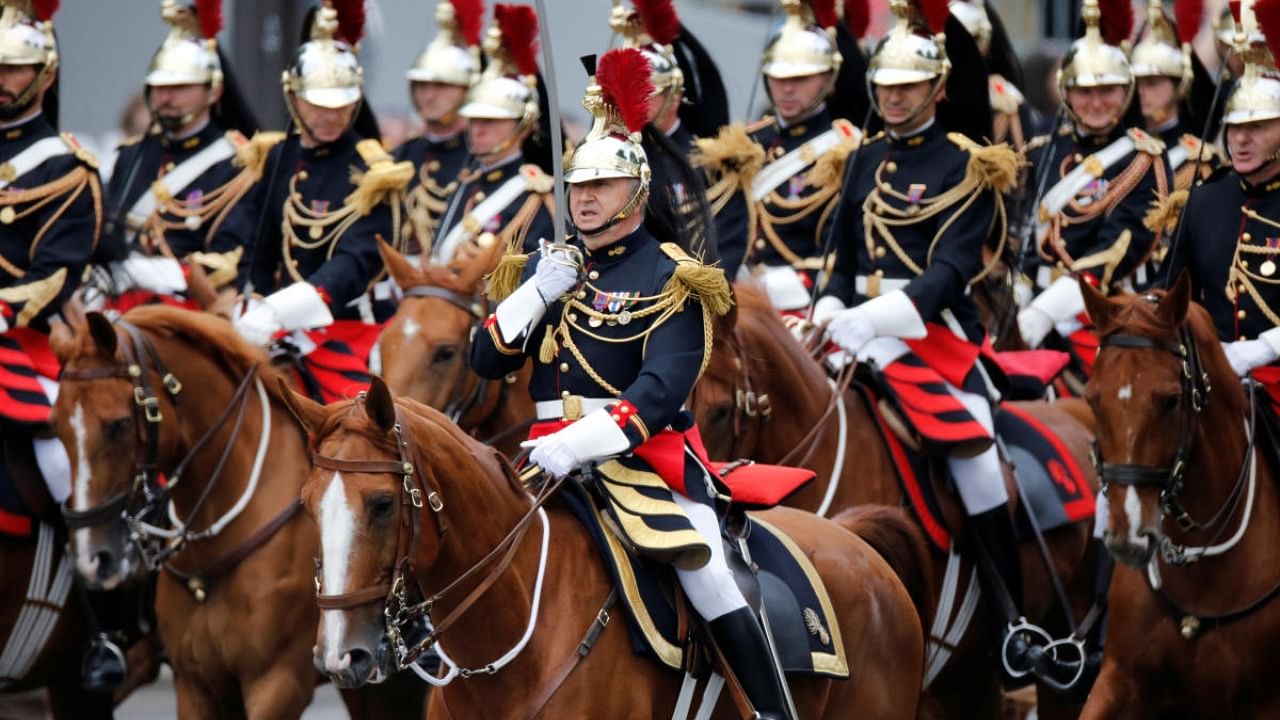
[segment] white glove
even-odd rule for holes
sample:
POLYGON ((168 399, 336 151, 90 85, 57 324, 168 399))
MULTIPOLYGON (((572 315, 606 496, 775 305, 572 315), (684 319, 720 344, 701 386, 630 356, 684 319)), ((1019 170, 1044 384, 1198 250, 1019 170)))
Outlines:
POLYGON ((112 276, 117 292, 137 288, 165 295, 187 291, 187 282, 180 263, 176 259, 165 257, 151 257, 138 254, 132 254, 123 261, 111 265, 112 276))
POLYGON ((832 296, 824 296, 818 299, 815 305, 812 320, 814 325, 820 327, 827 325, 840 311, 846 309, 846 305, 839 298, 832 296))
POLYGON ((0 314, 0 334, 4 334, 9 330, 10 326, 8 321, 3 314, 0 314))
POLYGON ((571 259, 562 251, 549 249, 548 245, 544 243, 540 249, 540 259, 535 270, 534 279, 536 287, 545 304, 549 305, 577 285, 579 274, 578 269, 571 259))
POLYGON ((1017 318, 1018 328, 1023 339, 1029 348, 1037 348, 1055 325, 1054 320, 1045 312, 1033 304, 1018 312, 1017 318))
POLYGON ((849 355, 854 356, 871 340, 876 337, 876 329, 870 317, 860 307, 856 307, 838 312, 827 324, 827 333, 831 341, 837 345, 849 355))
POLYGON ((276 332, 322 327, 332 324, 333 318, 328 306, 313 285, 305 282, 297 282, 268 296, 259 303, 249 303, 249 308, 245 313, 234 318, 233 324, 238 332, 251 343, 264 346, 270 343, 276 332))
POLYGON ((237 312, 233 318, 233 325, 236 331, 248 342, 257 346, 266 346, 270 344, 276 333, 282 330, 282 326, 273 310, 262 301, 258 300, 249 300, 243 313, 237 312))
POLYGON ((533 449, 529 457, 530 462, 542 468, 545 473, 555 478, 564 477, 577 468, 589 462, 617 455, 630 449, 630 442, 608 409, 600 408, 557 432, 537 439, 523 442, 520 446, 533 449))
POLYGON ((1223 349, 1234 372, 1240 377, 1245 377, 1255 368, 1271 363, 1278 359, 1277 351, 1263 338, 1251 340, 1242 340, 1224 344, 1223 349))

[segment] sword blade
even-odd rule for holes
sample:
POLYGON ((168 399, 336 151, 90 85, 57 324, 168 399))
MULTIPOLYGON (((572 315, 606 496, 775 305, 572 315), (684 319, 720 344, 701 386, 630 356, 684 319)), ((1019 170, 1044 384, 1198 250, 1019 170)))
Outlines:
POLYGON ((545 0, 534 0, 539 19, 539 31, 543 56, 543 73, 548 95, 548 110, 551 136, 553 173, 553 197, 555 210, 553 219, 554 237, 549 239, 550 242, 559 243, 564 241, 566 233, 566 216, 567 208, 565 194, 563 161, 564 153, 556 74, 549 23, 545 0))

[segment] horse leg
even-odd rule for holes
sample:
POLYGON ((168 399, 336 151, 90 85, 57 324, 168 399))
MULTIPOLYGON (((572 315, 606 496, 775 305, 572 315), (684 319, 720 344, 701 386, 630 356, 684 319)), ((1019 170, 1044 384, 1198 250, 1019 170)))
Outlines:
POLYGON ((251 678, 241 677, 243 691, 245 715, 249 720, 271 720, 289 718, 298 718, 311 702, 315 685, 315 675, 309 661, 299 673, 299 663, 281 663, 251 678))
POLYGON ((174 683, 177 713, 179 720, 214 720, 224 717, 222 707, 232 705, 230 700, 224 697, 220 700, 219 694, 211 689, 198 679, 178 672, 175 667, 174 683))
POLYGON ((1081 720, 1122 720, 1149 716, 1142 709, 1140 692, 1142 688, 1132 675, 1126 672, 1108 655, 1104 660, 1100 674, 1096 681, 1080 716, 1081 720))
POLYGON ((417 720, 424 717, 429 686, 409 670, 391 675, 384 683, 353 689, 339 690, 344 703, 353 720, 379 720, 383 718, 401 718, 417 720))

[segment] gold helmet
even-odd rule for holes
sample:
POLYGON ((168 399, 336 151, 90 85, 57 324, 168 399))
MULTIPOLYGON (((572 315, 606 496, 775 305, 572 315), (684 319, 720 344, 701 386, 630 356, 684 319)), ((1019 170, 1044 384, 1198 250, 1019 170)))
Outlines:
POLYGON ((1194 36, 1199 29, 1197 21, 1194 27, 1175 29, 1164 9, 1162 0, 1150 0, 1148 7, 1147 32, 1135 46, 1130 57, 1130 64, 1134 78, 1151 77, 1167 77, 1173 79, 1177 85, 1177 97, 1184 97, 1189 90, 1192 80, 1191 44, 1189 40, 1181 43, 1179 34, 1194 36))
POLYGON ((430 82, 469 87, 478 79, 480 72, 479 43, 483 25, 483 0, 442 0, 437 6, 435 19, 440 29, 436 36, 417 57, 405 76, 412 82, 430 82))
POLYGON ((942 16, 932 12, 934 6, 915 8, 905 0, 890 0, 890 8, 897 20, 895 25, 877 44, 870 57, 866 77, 870 97, 876 105, 874 85, 886 86, 907 84, 932 80, 938 88, 945 82, 951 67, 945 51, 945 37, 943 30, 949 10, 946 5, 942 5, 942 16))
POLYGON ((767 42, 763 55, 762 72, 767 78, 782 79, 800 77, 831 72, 833 85, 843 59, 835 43, 835 25, 837 21, 833 0, 780 0, 786 17, 780 29, 771 35, 767 42))
POLYGON ((989 50, 994 30, 986 8, 985 0, 950 0, 949 5, 950 14, 955 17, 974 39, 982 54, 986 55, 989 50))
POLYGON ((606 223, 588 234, 598 234, 633 215, 640 207, 650 184, 651 168, 641 142, 640 132, 648 120, 649 106, 654 92, 648 70, 648 60, 638 48, 618 48, 603 54, 582 103, 594 117, 593 126, 581 144, 575 149, 565 174, 565 182, 571 185, 600 179, 629 178, 638 180, 637 187, 629 201, 606 223))
POLYGON ((1066 101, 1068 89, 1077 87, 1084 88, 1118 85, 1126 87, 1126 97, 1122 107, 1129 106, 1134 90, 1134 75, 1122 43, 1127 43, 1132 27, 1132 9, 1128 1, 1108 3, 1107 17, 1103 17, 1097 0, 1084 0, 1082 15, 1086 26, 1085 35, 1072 44, 1057 74, 1059 93, 1072 120, 1078 122, 1079 118, 1066 101))
POLYGON ((622 47, 639 49, 649 63, 650 69, 649 73, 655 95, 670 91, 672 98, 683 89, 685 79, 674 53, 673 45, 680 32, 680 25, 671 0, 635 0, 635 9, 626 9, 620 0, 614 0, 609 22, 611 29, 622 37, 622 47))
POLYGON ((168 36, 152 57, 144 79, 147 86, 165 86, 195 84, 217 87, 221 85, 223 76, 216 46, 216 36, 221 28, 220 0, 197 2, 195 7, 179 5, 173 0, 164 0, 161 7, 161 18, 172 27, 168 36))
POLYGON ((12 102, 0 109, 0 117, 7 119, 16 117, 31 106, 46 78, 57 69, 58 55, 53 28, 52 17, 59 6, 57 0, 46 0, 34 2, 30 0, 3 0, 0 15, 0 65, 31 65, 40 66, 38 73, 28 87, 12 102))
POLYGON ((502 143, 494 152, 505 151, 524 129, 535 124, 539 116, 539 101, 537 87, 538 18, 533 8, 528 6, 497 4, 495 8, 493 25, 488 32, 483 45, 490 62, 477 82, 468 91, 465 103, 460 111, 462 117, 474 119, 516 119, 518 123, 510 141, 502 143))
POLYGON ((361 101, 363 73, 357 54, 358 42, 363 30, 363 0, 325 0, 316 10, 310 33, 310 39, 298 48, 289 67, 283 72, 282 83, 287 103, 292 111, 294 97, 324 108, 341 108, 361 101))
POLYGON ((1280 118, 1280 85, 1273 47, 1280 38, 1280 0, 1245 0, 1240 6, 1240 19, 1234 39, 1234 52, 1244 63, 1244 73, 1231 92, 1224 109, 1223 124, 1238 125, 1280 118))

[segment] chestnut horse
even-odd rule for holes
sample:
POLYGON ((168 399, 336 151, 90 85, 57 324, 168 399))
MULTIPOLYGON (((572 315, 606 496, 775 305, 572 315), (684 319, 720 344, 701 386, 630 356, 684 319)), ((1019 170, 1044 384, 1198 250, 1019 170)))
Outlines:
POLYGON ((379 245, 387 270, 405 296, 376 344, 381 374, 393 392, 419 401, 443 412, 473 436, 514 458, 535 414, 527 388, 530 365, 498 382, 482 378, 470 370, 469 353, 472 335, 489 312, 489 302, 484 293, 484 276, 493 270, 506 247, 500 241, 483 248, 473 239, 461 245, 448 263, 432 263, 420 269, 384 242, 379 245))
MULTIPOLYGON (((312 433, 317 462, 302 493, 308 512, 316 519, 323 553, 319 602, 325 605, 317 639, 334 682, 356 685, 385 672, 395 662, 387 648, 386 608, 405 584, 433 598, 430 609, 442 654, 461 668, 477 668, 432 694, 428 718, 648 718, 672 716, 682 677, 634 653, 627 628, 605 624, 585 658, 577 649, 614 589, 589 533, 553 493, 534 500, 503 457, 457 428, 438 412, 407 399, 396 400, 376 377, 365 398, 324 407, 294 393, 291 401, 301 423, 312 433)), ((793 690, 801 718, 915 718, 922 663, 922 631, 911 600, 890 567, 863 540, 833 524, 795 510, 781 509, 760 514, 792 537, 807 552, 830 592, 852 675, 848 681, 796 678, 793 690)), ((728 702, 722 702, 716 718, 732 717, 728 702)))
MULTIPOLYGON (((72 533, 70 547, 82 577, 93 586, 113 586, 134 572, 160 568, 155 599, 158 631, 173 667, 180 717, 298 718, 309 703, 318 680, 308 637, 317 615, 310 600, 314 579, 314 533, 300 508, 299 491, 310 467, 304 438, 281 402, 265 353, 241 340, 225 319, 162 305, 134 307, 115 326, 98 312, 56 330, 50 341, 64 368, 55 410, 53 422, 69 453, 73 473, 69 516, 86 521, 72 533)), ((383 712, 366 698, 351 697, 348 707, 383 712)), ((401 710, 416 716, 413 706, 401 710)))
MULTIPOLYGON (((715 349, 707 371, 690 398, 710 456, 717 459, 748 458, 766 463, 797 463, 816 472, 819 478, 787 501, 789 506, 831 514, 866 504, 901 506, 908 502, 895 471, 894 461, 863 398, 853 388, 842 390, 792 336, 764 295, 752 285, 735 284, 736 307, 716 328, 715 349)), ((991 623, 981 602, 961 637, 932 638, 932 666, 922 709, 926 716, 993 718, 1001 715, 1001 694, 995 658, 988 658, 991 623)), ((1064 583, 1075 618, 1088 610, 1094 578, 1087 554, 1091 523, 1082 522, 1044 534, 1057 572, 1064 583)), ((1068 632, 1046 564, 1033 543, 1021 548, 1026 617, 1064 636, 1068 632)), ((1088 474, 1091 436, 1087 410, 1076 401, 1019 403, 1057 433, 1088 474)), ((935 478, 934 488, 952 535, 960 535, 965 515, 957 497, 935 478)), ((924 569, 935 588, 943 588, 949 558, 941 553, 929 553, 930 567, 924 569)), ((972 566, 965 558, 958 567, 955 605, 959 605, 973 579, 972 566)), ((1041 717, 1074 716, 1075 708, 1051 707, 1046 701, 1052 691, 1041 689, 1041 717)), ((1011 475, 1006 477, 1011 498, 1015 496, 1011 475)), ((934 636, 944 628, 935 621, 934 636)))
POLYGON ((1213 323, 1203 308, 1189 302, 1190 284, 1185 273, 1167 293, 1106 299, 1089 287, 1083 287, 1087 308, 1100 333, 1101 345, 1086 396, 1098 419, 1098 454, 1110 511, 1104 539, 1118 561, 1109 597, 1111 610, 1107 648, 1101 673, 1082 715, 1087 718, 1280 718, 1280 692, 1271 663, 1280 639, 1280 556, 1280 499, 1276 486, 1275 450, 1244 391, 1221 349, 1213 323))

